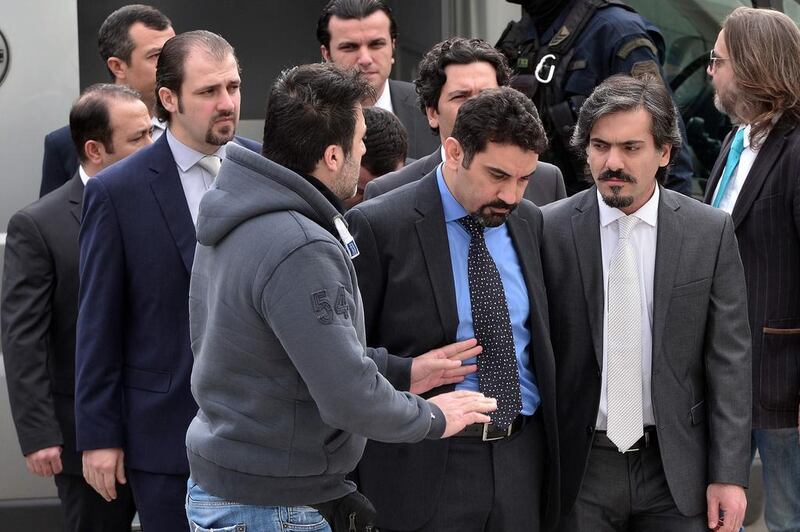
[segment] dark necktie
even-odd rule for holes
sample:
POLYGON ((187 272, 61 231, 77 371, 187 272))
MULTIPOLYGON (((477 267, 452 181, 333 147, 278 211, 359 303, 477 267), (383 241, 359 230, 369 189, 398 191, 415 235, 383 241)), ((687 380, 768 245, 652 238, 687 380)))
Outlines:
POLYGON ((468 255, 468 277, 473 325, 476 338, 484 350, 477 360, 480 391, 485 395, 496 399, 499 407, 491 415, 493 425, 500 429, 506 429, 520 412, 522 404, 515 348, 509 313, 504 290, 498 269, 486 246, 483 226, 469 215, 458 220, 471 236, 468 255))

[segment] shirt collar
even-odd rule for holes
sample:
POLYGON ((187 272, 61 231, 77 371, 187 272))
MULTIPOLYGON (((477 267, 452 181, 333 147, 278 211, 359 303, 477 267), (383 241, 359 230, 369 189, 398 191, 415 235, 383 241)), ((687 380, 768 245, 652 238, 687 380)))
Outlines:
POLYGON ((85 171, 82 165, 80 165, 78 169, 79 174, 80 178, 84 185, 85 186, 90 178, 91 178, 85 171))
POLYGON ((457 201, 448 188, 443 176, 442 167, 441 163, 437 168, 436 172, 437 176, 437 182, 442 202, 444 214, 445 222, 450 222, 462 218, 468 214, 462 205, 457 201))
POLYGON ((163 131, 166 130, 167 126, 167 121, 164 121, 154 116, 152 117, 151 118, 151 125, 155 128, 157 128, 163 131))
MULTIPOLYGON (((183 172, 187 172, 191 168, 201 159, 206 155, 199 152, 182 143, 172 134, 170 128, 166 129, 167 140, 174 159, 177 165, 183 172)), ((213 154, 219 156, 223 161, 225 158, 225 145, 223 145, 213 154)))
POLYGON ((383 90, 381 95, 378 99, 374 105, 377 107, 381 108, 393 113, 394 112, 391 100, 390 87, 388 77, 385 82, 383 90))
MULTIPOLYGON (((648 201, 633 214, 642 221, 653 227, 657 226, 658 207, 660 192, 660 186, 656 185, 654 193, 648 201)), ((622 211, 616 208, 609 207, 603 200, 599 190, 595 191, 598 199, 600 223, 601 227, 605 227, 617 220, 626 215, 622 211)))

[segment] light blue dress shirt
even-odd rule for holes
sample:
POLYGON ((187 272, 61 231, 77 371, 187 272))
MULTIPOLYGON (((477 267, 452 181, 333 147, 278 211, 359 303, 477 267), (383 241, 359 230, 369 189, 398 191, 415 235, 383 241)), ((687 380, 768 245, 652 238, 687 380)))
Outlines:
MULTIPOLYGON (((530 357, 531 332, 529 328, 530 306, 529 296, 520 264, 506 224, 500 226, 486 229, 484 235, 485 241, 489 252, 497 266, 503 285, 509 310, 518 368, 522 399, 522 415, 533 415, 540 403, 540 396, 535 376, 531 370, 530 357)), ((448 189, 443 177, 440 164, 437 170, 437 181, 442 201, 449 245, 459 322, 456 335, 457 342, 474 337, 467 267, 470 236, 467 231, 456 221, 468 214, 448 189)), ((464 381, 456 386, 457 390, 479 391, 479 371, 467 376, 464 381)), ((474 358, 464 362, 474 364, 474 358)))

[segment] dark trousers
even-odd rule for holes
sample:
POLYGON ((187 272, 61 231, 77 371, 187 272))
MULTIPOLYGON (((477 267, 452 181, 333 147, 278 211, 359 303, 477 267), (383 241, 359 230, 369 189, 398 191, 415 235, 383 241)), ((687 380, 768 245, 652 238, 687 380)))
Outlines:
POLYGON ((145 532, 168 532, 187 531, 189 527, 185 509, 188 475, 170 475, 150 473, 138 470, 126 470, 127 478, 132 490, 142 527, 145 532))
POLYGON ((85 480, 81 475, 59 474, 54 477, 65 521, 64 532, 105 532, 130 531, 132 520, 136 511, 131 491, 128 485, 117 485, 117 498, 110 502, 106 502, 85 480))
POLYGON ((668 487, 657 445, 637 451, 620 454, 617 450, 594 446, 590 453, 587 469, 575 504, 568 515, 561 520, 559 530, 563 532, 605 532, 609 531, 632 532, 707 532, 706 513, 688 517, 678 511, 668 487))
POLYGON ((519 432, 506 439, 486 443, 477 438, 451 438, 442 490, 438 497, 437 510, 433 518, 418 532, 498 532, 515 531, 538 532, 540 528, 545 445, 543 424, 540 415, 535 415, 519 432))

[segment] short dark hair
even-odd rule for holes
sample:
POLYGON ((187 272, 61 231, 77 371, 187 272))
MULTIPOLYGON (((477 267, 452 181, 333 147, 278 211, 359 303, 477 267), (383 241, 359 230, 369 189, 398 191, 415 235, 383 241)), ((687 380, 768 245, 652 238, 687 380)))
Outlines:
POLYGON ((160 88, 164 87, 169 89, 176 94, 180 94, 185 75, 184 66, 188 57, 193 50, 200 50, 210 55, 219 62, 232 55, 238 64, 234 48, 221 36, 206 30, 196 30, 177 35, 171 38, 164 44, 157 63, 156 74, 156 96, 155 111, 157 118, 163 121, 169 121, 170 114, 163 105, 158 94, 160 88))
MULTIPOLYGON (((682 142, 681 135, 678 124, 678 113, 671 96, 660 78, 650 75, 640 77, 618 74, 608 78, 596 88, 582 106, 571 139, 571 145, 578 156, 585 159, 592 129, 597 121, 606 116, 621 112, 634 111, 642 107, 652 118, 651 133, 656 147, 660 148, 667 144, 672 146, 669 163, 657 171, 655 176, 660 185, 665 182, 669 169, 678 155, 682 142)), ((587 181, 593 182, 591 175, 586 174, 587 181)))
MULTIPOLYGON (((109 57, 117 57, 129 65, 135 45, 130 36, 130 27, 137 23, 141 23, 147 28, 158 31, 162 31, 172 26, 171 20, 154 7, 140 4, 133 4, 124 6, 114 11, 105 19, 98 32, 98 46, 101 57, 106 65, 109 57)), ((113 72, 108 68, 112 80, 116 79, 113 72)))
POLYGON ((102 143, 107 153, 114 153, 114 148, 112 140, 113 132, 110 122, 109 103, 112 99, 131 101, 140 101, 140 93, 124 85, 104 84, 96 84, 85 89, 70 111, 69 122, 71 137, 81 163, 85 163, 87 159, 84 148, 87 141, 92 140, 102 143))
MULTIPOLYGON (((469 64, 477 62, 486 62, 492 65, 495 69, 498 86, 508 86, 511 76, 511 72, 506 57, 487 42, 481 39, 468 39, 461 37, 454 37, 439 43, 426 53, 419 64, 419 73, 414 82, 421 111, 425 115, 427 107, 437 110, 442 88, 447 80, 445 68, 452 64, 469 64)), ((439 128, 431 128, 438 136, 439 128)))
POLYGON ((459 109, 451 136, 458 140, 464 153, 462 166, 468 169, 474 155, 485 150, 489 142, 516 146, 527 151, 533 151, 541 155, 548 147, 547 137, 535 106, 527 96, 509 86, 486 90, 465 102, 459 109))
POLYGON ((342 19, 362 19, 367 17, 378 11, 383 11, 389 19, 390 23, 390 35, 393 40, 397 38, 398 32, 397 25, 391 9, 383 0, 330 0, 323 9, 318 20, 316 33, 318 42, 329 49, 330 45, 331 35, 329 29, 329 23, 332 15, 342 19))
POLYGON ((377 177, 395 170, 399 163, 404 163, 408 150, 408 138, 406 130, 398 118, 390 112, 384 109, 376 107, 368 107, 363 110, 366 126, 366 134, 364 140, 366 152, 361 161, 361 166, 367 169, 373 176, 377 177))
POLYGON ((340 145, 348 157, 352 150, 352 143, 356 125, 356 108, 364 98, 374 98, 374 90, 356 69, 342 69, 331 63, 318 63, 299 66, 283 71, 272 87, 267 102, 262 154, 267 158, 297 173, 310 174, 324 154, 325 149, 331 145, 340 145))

